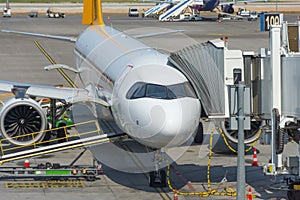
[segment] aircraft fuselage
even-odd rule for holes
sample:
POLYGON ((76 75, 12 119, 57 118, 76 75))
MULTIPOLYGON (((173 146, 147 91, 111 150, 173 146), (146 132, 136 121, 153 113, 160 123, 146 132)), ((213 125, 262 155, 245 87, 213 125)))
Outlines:
POLYGON ((129 135, 141 143, 154 148, 171 147, 180 145, 187 141, 196 131, 199 124, 201 109, 200 103, 188 81, 182 73, 168 64, 168 55, 160 53, 160 52, 109 26, 90 26, 77 39, 75 46, 76 65, 80 72, 80 77, 85 86, 104 94, 106 100, 111 106, 112 115, 118 126, 129 135))

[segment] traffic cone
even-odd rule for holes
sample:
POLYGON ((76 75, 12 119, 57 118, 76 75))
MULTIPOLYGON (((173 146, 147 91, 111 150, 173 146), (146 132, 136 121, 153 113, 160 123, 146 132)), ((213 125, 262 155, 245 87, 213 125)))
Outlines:
POLYGON ((252 166, 258 166, 257 152, 255 147, 254 149, 254 152, 253 157, 252 166))
POLYGON ((174 200, 178 200, 178 196, 177 192, 179 191, 175 190, 174 191, 174 200))
POLYGON ((257 157, 256 148, 254 148, 253 157, 252 166, 258 166, 258 162, 257 157))
POLYGON ((249 187, 247 196, 247 200, 252 200, 252 191, 251 187, 249 187))
POLYGON ((256 149, 255 147, 254 150, 253 155, 252 166, 258 166, 257 154, 256 149))
POLYGON ((30 167, 30 163, 29 160, 25 160, 24 163, 24 168, 29 168, 30 167))

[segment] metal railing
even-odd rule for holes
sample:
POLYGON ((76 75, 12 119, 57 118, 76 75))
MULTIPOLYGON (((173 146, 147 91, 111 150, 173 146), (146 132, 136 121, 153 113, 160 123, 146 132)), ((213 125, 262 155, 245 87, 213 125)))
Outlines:
POLYGON ((55 131, 63 130, 64 134, 54 138, 52 137, 48 140, 43 140, 30 144, 22 146, 18 146, 10 144, 9 140, 13 139, 17 139, 21 137, 26 137, 30 136, 33 140, 37 135, 42 133, 40 132, 36 132, 14 137, 1 139, 0 142, 0 148, 1 152, 0 161, 0 165, 5 162, 42 155, 70 149, 105 142, 109 142, 109 140, 105 134, 100 134, 100 127, 97 120, 92 120, 90 121, 82 122, 67 126, 45 130, 43 134, 51 134, 55 131), (82 132, 75 131, 71 128, 76 128, 76 130, 87 130, 82 132), (72 133, 68 133, 68 129, 72 129, 72 133))

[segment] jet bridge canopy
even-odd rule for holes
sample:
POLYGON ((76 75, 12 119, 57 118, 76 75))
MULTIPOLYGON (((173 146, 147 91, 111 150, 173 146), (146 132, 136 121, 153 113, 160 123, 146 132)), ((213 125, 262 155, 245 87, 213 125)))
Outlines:
POLYGON ((215 46, 210 42, 205 42, 207 43, 196 44, 182 49, 176 52, 172 53, 169 57, 169 61, 184 74, 191 83, 195 90, 197 96, 200 100, 207 115, 210 116, 216 116, 225 115, 225 110, 224 71, 224 48, 215 46))

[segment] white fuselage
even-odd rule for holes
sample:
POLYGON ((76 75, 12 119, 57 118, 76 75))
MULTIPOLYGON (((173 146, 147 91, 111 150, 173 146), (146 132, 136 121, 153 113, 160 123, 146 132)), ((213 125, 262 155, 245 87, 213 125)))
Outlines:
POLYGON ((199 100, 195 96, 193 91, 184 75, 168 64, 168 55, 163 54, 130 37, 119 31, 107 26, 90 26, 78 37, 75 48, 76 62, 77 67, 80 72, 80 77, 87 88, 91 88, 100 98, 104 98, 111 106, 111 111, 114 119, 119 127, 130 136, 141 143, 154 148, 171 147, 180 145, 187 141, 196 131, 199 123, 201 109, 199 100))

